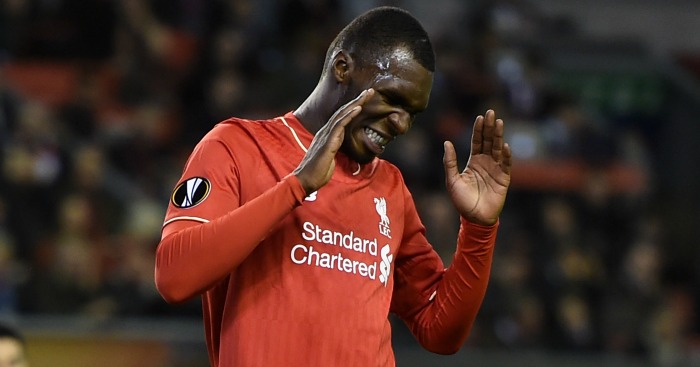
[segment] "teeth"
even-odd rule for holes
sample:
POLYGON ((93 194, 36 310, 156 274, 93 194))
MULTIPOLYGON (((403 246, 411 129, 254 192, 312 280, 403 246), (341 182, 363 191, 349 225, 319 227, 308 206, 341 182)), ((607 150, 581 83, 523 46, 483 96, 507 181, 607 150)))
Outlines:
POLYGON ((375 131, 367 127, 366 126, 365 131, 366 134, 373 143, 381 147, 383 147, 390 141, 380 135, 375 131))

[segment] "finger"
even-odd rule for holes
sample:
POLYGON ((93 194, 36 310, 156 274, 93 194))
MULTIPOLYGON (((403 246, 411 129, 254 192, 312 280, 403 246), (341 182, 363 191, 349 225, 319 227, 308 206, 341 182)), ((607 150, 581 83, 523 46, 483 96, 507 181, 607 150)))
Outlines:
POLYGON ((496 119, 495 125, 491 155, 495 161, 500 162, 502 155, 504 140, 504 122, 500 119, 496 119))
POLYGON ((481 154, 482 150, 483 138, 483 116, 477 116, 473 127, 471 143, 471 155, 481 154))
POLYGON ((512 164, 512 152, 510 147, 508 143, 505 143, 503 147, 503 152, 502 156, 503 158, 500 164, 501 168, 503 172, 509 175, 511 174, 512 164))
POLYGON ((370 88, 365 90, 364 90, 356 97, 338 109, 337 113, 344 113, 340 111, 352 109, 356 106, 361 106, 369 100, 374 93, 374 89, 370 88))
POLYGON ((344 114, 337 122, 333 128, 334 131, 340 130, 344 130, 345 126, 351 122, 353 118, 357 116, 360 112, 362 110, 362 106, 356 105, 358 106, 355 106, 344 114))
POLYGON ((337 132, 337 129, 344 129, 347 124, 355 117, 359 114, 363 105, 374 95, 374 89, 370 88, 361 92, 357 97, 346 104, 336 111, 336 114, 343 114, 338 118, 335 116, 332 117, 333 122, 332 130, 337 132))
POLYGON ((362 105, 368 101, 375 94, 375 90, 372 88, 370 88, 363 91, 360 96, 357 97, 359 105, 362 105))
POLYGON ((311 144, 311 147, 333 154, 337 153, 344 138, 344 131, 346 126, 359 114, 362 109, 362 105, 374 94, 374 90, 370 88, 360 93, 356 98, 339 108, 330 119, 316 134, 311 144))
POLYGON ((492 152, 493 141, 495 126, 495 114, 493 110, 488 110, 484 117, 483 140, 482 154, 491 154, 492 152))
POLYGON ((362 108, 361 106, 355 106, 333 124, 328 132, 328 136, 325 142, 326 149, 329 149, 332 154, 334 154, 338 151, 343 140, 344 140, 345 128, 352 120, 355 117, 359 114, 362 108))
POLYGON ((445 178, 447 184, 452 181, 454 177, 459 175, 458 169, 458 165, 456 152, 453 144, 449 141, 445 141, 443 145, 444 145, 444 153, 443 160, 445 172, 445 178))
POLYGON ((355 107, 362 106, 374 94, 374 90, 370 88, 363 91, 355 98, 339 108, 331 117, 328 123, 322 127, 322 130, 326 129, 333 131, 339 124, 343 127, 352 120, 347 120, 347 117, 351 114, 355 114, 351 117, 355 117, 359 112, 359 110, 355 110, 355 107))

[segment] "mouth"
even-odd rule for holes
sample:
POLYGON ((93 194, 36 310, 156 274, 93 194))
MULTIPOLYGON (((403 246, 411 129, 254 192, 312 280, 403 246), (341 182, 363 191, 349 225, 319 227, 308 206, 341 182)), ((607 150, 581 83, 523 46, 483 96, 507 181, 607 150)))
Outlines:
POLYGON ((390 139, 386 137, 377 131, 372 129, 366 126, 364 129, 365 134, 367 137, 371 147, 373 151, 377 154, 379 154, 383 152, 387 144, 389 143, 390 139))

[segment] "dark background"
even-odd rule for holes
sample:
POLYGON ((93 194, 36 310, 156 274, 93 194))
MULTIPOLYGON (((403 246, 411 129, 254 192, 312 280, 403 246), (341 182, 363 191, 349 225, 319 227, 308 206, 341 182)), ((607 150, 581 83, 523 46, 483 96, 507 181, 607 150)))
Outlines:
POLYGON ((691 1, 480 1, 380 1, 282 0, 276 1, 166 0, 1 0, 0 5, 0 307, 0 317, 25 329, 36 346, 33 358, 40 360, 55 342, 99 335, 118 344, 133 339, 163 346, 162 365, 206 364, 198 300, 177 307, 164 304, 153 285, 153 256, 168 199, 192 146, 217 122, 229 116, 263 119, 295 109, 316 84, 328 43, 347 21, 375 4, 404 6, 425 24, 435 45, 438 65, 429 109, 418 118, 411 133, 391 145, 384 157, 401 167, 436 249, 449 264, 459 221, 443 189, 442 140, 451 139, 466 156, 473 117, 491 107, 506 121, 507 138, 515 153, 512 188, 503 214, 490 288, 469 341, 458 356, 443 358, 424 353, 398 321, 394 339, 399 365, 509 365, 532 359, 534 365, 700 365, 697 313, 700 294, 697 236, 700 183, 698 144, 700 53, 698 3, 691 1))

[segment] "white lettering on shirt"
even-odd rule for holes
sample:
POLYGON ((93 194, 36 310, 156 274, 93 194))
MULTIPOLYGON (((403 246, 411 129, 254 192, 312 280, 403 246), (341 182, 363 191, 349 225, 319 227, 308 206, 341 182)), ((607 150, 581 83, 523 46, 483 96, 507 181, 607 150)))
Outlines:
POLYGON ((378 254, 378 242, 377 238, 370 239, 361 237, 352 231, 346 233, 325 228, 308 221, 302 224, 301 238, 310 243, 299 243, 294 245, 290 252, 291 261, 295 264, 300 265, 314 266, 356 275, 373 280, 377 279, 377 271, 379 267, 379 281, 386 287, 389 282, 393 257, 389 244, 384 245, 381 250, 381 255, 378 254), (376 260, 363 261, 356 258, 360 254, 372 255, 376 260), (347 250, 352 252, 343 252, 347 250))

